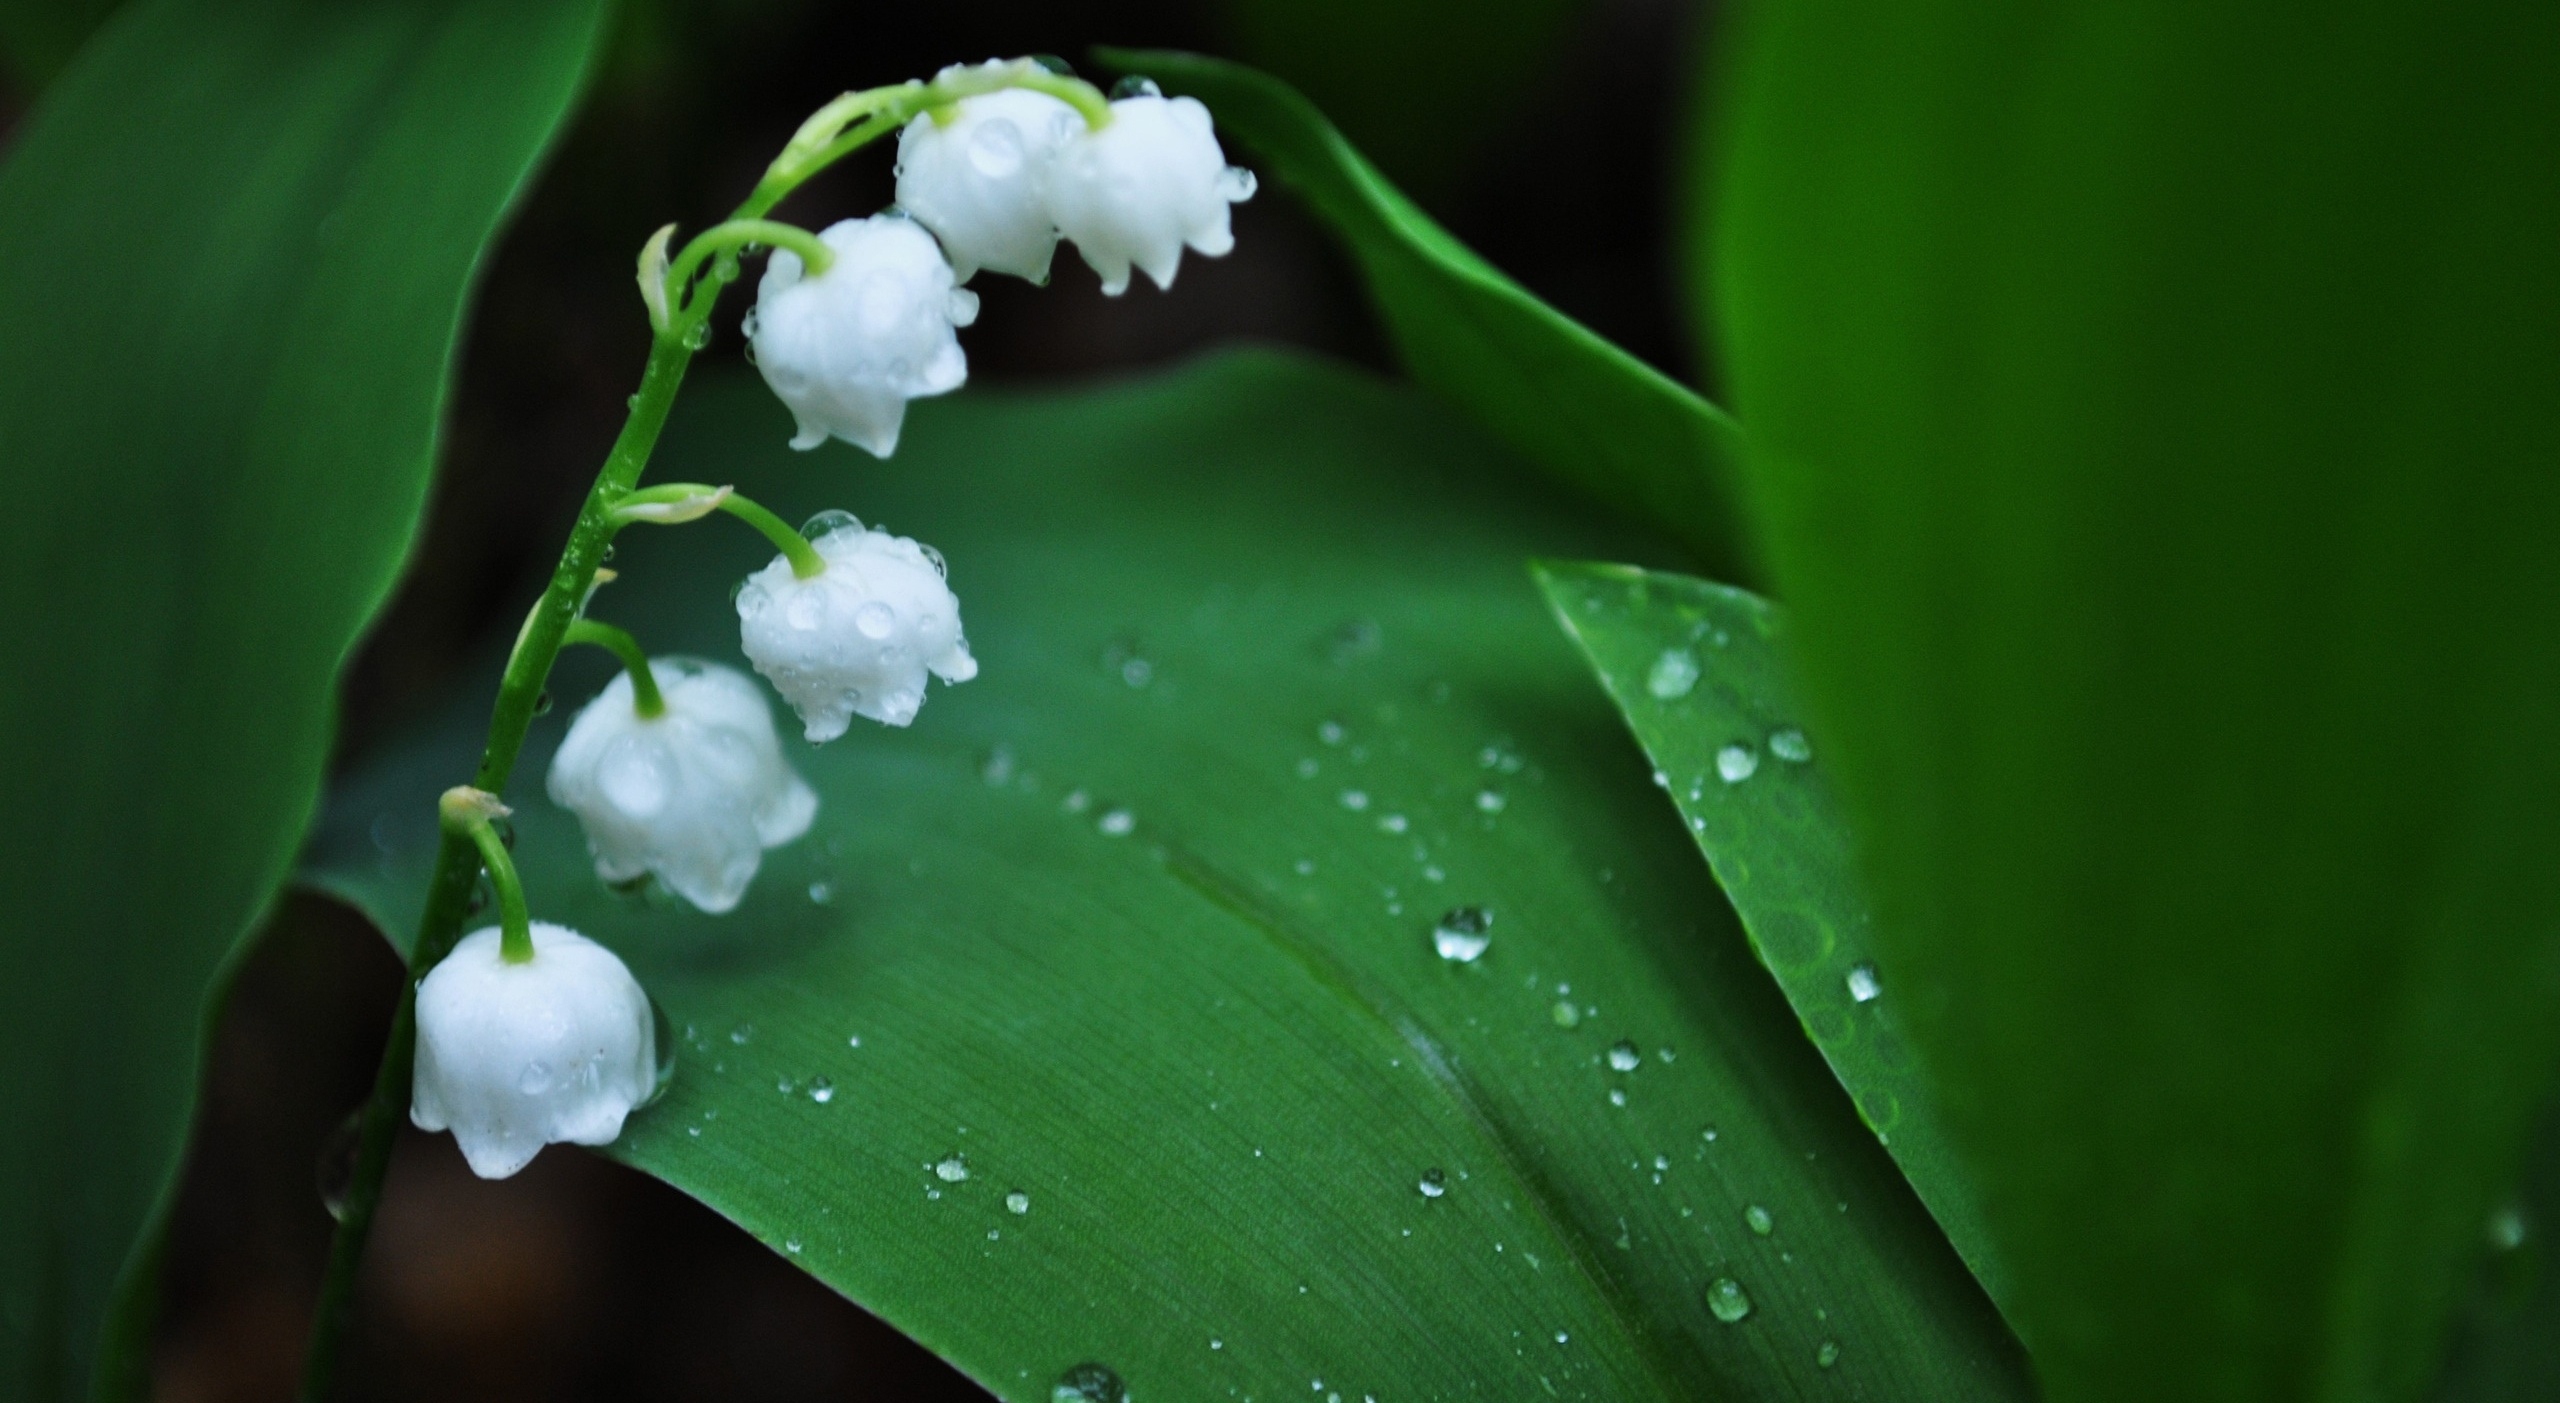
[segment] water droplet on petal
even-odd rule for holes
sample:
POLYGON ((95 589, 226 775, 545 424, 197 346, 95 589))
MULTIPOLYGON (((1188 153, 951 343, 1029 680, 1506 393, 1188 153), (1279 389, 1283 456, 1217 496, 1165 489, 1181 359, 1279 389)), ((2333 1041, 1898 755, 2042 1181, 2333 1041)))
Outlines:
POLYGON ((1706 1299, 1709 1310, 1717 1320, 1728 1325, 1739 1323, 1751 1313, 1752 1304, 1743 1286, 1732 1277, 1719 1277, 1706 1288, 1706 1299))
POLYGON ((883 602, 874 600, 865 603, 856 610, 854 616, 855 627, 863 636, 875 640, 886 639, 896 631, 897 621, 895 609, 883 602))
POLYGON ((799 529, 804 538, 815 541, 841 530, 862 531, 863 525, 853 513, 838 509, 828 509, 811 516, 799 529))
POLYGON ((549 1089, 553 1081, 553 1070, 547 1061, 535 1060, 522 1068, 516 1082, 517 1089, 522 1094, 530 1096, 538 1095, 549 1089))

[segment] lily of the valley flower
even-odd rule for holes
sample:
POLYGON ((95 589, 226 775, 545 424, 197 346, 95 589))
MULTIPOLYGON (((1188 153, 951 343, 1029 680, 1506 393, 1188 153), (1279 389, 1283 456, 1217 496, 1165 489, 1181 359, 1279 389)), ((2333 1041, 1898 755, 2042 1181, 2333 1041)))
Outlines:
POLYGON ((967 681, 979 670, 963 636, 959 608, 938 559, 912 540, 849 521, 812 542, 827 566, 821 574, 800 579, 782 556, 748 578, 737 597, 742 650, 800 714, 808 741, 820 744, 843 734, 855 713, 898 727, 910 724, 924 700, 928 672, 950 684, 967 681))
POLYGON ((1047 206, 1057 226, 1101 277, 1105 294, 1118 295, 1128 287, 1133 264, 1162 288, 1171 287, 1185 245, 1206 256, 1221 256, 1233 249, 1230 204, 1250 198, 1257 185, 1251 172, 1225 163, 1207 108, 1193 98, 1165 98, 1150 91, 1111 102, 1111 122, 1097 130, 1072 129, 1047 166, 1047 206))
POLYGON ((947 113, 918 115, 901 133, 897 167, 896 203, 938 237, 961 282, 982 268, 1045 283, 1059 233, 1046 202, 1046 171, 1055 150, 1085 123, 1071 105, 1046 93, 1014 88, 964 98, 947 113))
POLYGON ((767 700, 752 680, 734 669, 688 659, 654 659, 649 666, 663 699, 664 711, 651 717, 639 714, 629 673, 619 673, 574 719, 549 769, 547 785, 552 800, 580 816, 600 878, 619 883, 653 873, 665 886, 707 913, 722 913, 735 908, 758 870, 763 850, 790 842, 807 832, 818 806, 817 795, 783 759, 767 700))
POLYGON ((561 925, 534 922, 534 958, 515 964, 502 958, 500 928, 490 926, 465 936, 419 985, 411 1118, 424 1131, 451 1130, 473 1172, 484 1179, 506 1178, 519 1171, 548 1143, 607 1144, 616 1139, 629 1112, 651 1099, 657 1082, 654 1018, 645 992, 614 953, 561 925))
POLYGON ((977 316, 977 296, 956 286, 953 271, 931 234, 912 220, 893 214, 835 223, 817 236, 836 255, 824 272, 809 276, 801 257, 784 248, 771 253, 746 330, 763 377, 796 418, 795 448, 811 450, 833 435, 886 458, 896 446, 907 400, 956 390, 966 379, 966 361, 954 332, 977 316))

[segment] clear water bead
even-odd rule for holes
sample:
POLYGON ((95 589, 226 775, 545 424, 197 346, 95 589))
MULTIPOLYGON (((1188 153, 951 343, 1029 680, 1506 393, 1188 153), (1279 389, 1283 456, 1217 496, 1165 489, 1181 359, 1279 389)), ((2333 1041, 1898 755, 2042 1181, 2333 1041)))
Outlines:
POLYGON ((1743 1286, 1732 1277, 1719 1277, 1706 1288, 1706 1301, 1711 1314, 1719 1321, 1729 1325, 1738 1323, 1748 1316, 1752 1309, 1752 1303, 1743 1286))
POLYGON ((1768 740, 1768 749, 1777 759, 1797 764, 1808 763, 1812 757, 1812 750, 1808 739, 1802 730, 1790 727, 1773 732, 1768 740))
POLYGON ((1648 674, 1647 690, 1656 699, 1668 701, 1685 696, 1694 688, 1700 676, 1700 667, 1696 656, 1685 649, 1666 649, 1657 657, 1648 674))
POLYGON ((1027 1192, 1015 1190, 1007 1193, 1003 1201, 1007 1210, 1017 1216, 1027 1215, 1032 1204, 1027 1192))
POLYGON ((1768 1236, 1774 1231, 1774 1217, 1767 1208, 1756 1203, 1748 1206, 1744 1212, 1744 1220, 1754 1234, 1761 1236, 1768 1236))
POLYGON ((807 1094, 812 1101, 819 1104, 826 1104, 832 1101, 835 1090, 832 1081, 823 1075, 811 1079, 807 1085, 807 1094))
POLYGON ((1610 1048, 1607 1053, 1608 1064, 1614 1070, 1621 1072, 1631 1072, 1643 1065, 1641 1052, 1631 1040, 1621 1040, 1610 1048))
POLYGON ((1437 954, 1446 961, 1471 965, 1489 949, 1493 913, 1480 906, 1462 906, 1451 909, 1442 916, 1432 932, 1433 945, 1437 954))
POLYGON ((1836 1341, 1826 1340, 1819 1345, 1816 1354, 1817 1367, 1828 1369, 1835 1366, 1840 1356, 1840 1349, 1836 1341))
POLYGON ((1417 1191, 1426 1199, 1436 1200, 1444 1196, 1447 1191, 1446 1175, 1443 1170, 1436 1167, 1424 1170, 1418 1181, 1417 1191))
POLYGON ((1061 1375, 1051 1390, 1052 1403, 1126 1403, 1127 1391, 1124 1383, 1114 1370, 1100 1363, 1088 1362, 1073 1366, 1061 1375))
POLYGON ((1849 970, 1845 981, 1848 992, 1854 1001, 1861 1004, 1873 1001, 1881 995, 1881 984, 1876 966, 1871 962, 1860 962, 1849 970))
POLYGON ((1758 752, 1750 746, 1736 743, 1725 745, 1718 750, 1715 757, 1716 770, 1720 779, 1727 784, 1737 784, 1750 778, 1757 770, 1759 763, 1758 752))
POLYGON ((1126 836, 1134 830, 1135 822, 1133 813, 1128 809, 1115 807, 1104 812, 1098 819, 1096 825, 1099 832, 1106 836, 1126 836))
POLYGON ((933 1164, 933 1170, 937 1177, 946 1183, 957 1183, 967 1180, 971 1175, 964 1156, 953 1153, 933 1164))
POLYGON ((1556 1001, 1551 1011, 1552 1020, 1558 1027, 1569 1030, 1578 1027, 1582 1017, 1579 1007, 1568 999, 1556 1001))

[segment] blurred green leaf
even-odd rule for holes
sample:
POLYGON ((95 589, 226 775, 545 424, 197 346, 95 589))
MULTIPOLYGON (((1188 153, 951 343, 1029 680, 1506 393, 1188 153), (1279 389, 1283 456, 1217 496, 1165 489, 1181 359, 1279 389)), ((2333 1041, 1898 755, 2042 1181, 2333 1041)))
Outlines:
POLYGON ((120 7, 122 0, 0 0, 0 67, 22 96, 40 93, 69 65, 83 43, 120 7))
POLYGON ((1552 65, 1573 20, 1585 10, 1584 0, 1310 0, 1223 0, 1219 7, 1238 56, 1300 90, 1404 188, 1435 195, 1454 185, 1539 93, 1540 72, 1552 65))
POLYGON ((2470 1299, 2457 1314, 2445 1368, 2432 1395, 2439 1403, 2487 1403, 2560 1397, 2560 1269, 2552 1261, 2550 1235, 2560 1224, 2560 1102, 2546 1107, 2535 1131, 2523 1181, 2491 1214, 2484 1234, 2488 1250, 2474 1281, 2470 1299))
POLYGON ((1382 177, 1305 98, 1277 80, 1238 65, 1182 52, 1098 50, 1108 67, 1155 78, 1169 93, 1196 96, 1210 106, 1221 129, 1250 147, 1265 174, 1286 183, 1344 238, 1368 282, 1388 332, 1414 379, 1450 398, 1547 473, 1593 499, 1673 537, 1713 573, 1735 574, 1747 565, 1739 473, 1740 435, 1732 420, 1710 403, 1544 303, 1453 239, 1382 177))
MULTIPOLYGON (((946 550, 984 674, 935 695, 912 730, 869 729, 794 759, 825 797, 815 830, 770 858, 744 906, 721 919, 617 897, 597 884, 576 824, 536 787, 571 706, 540 723, 519 774, 517 854, 536 907, 625 953, 682 1032, 676 1085, 610 1152, 697 1196, 1010 1399, 1042 1400, 1072 1365, 1106 1364, 1140 1397, 1362 1395, 1781 1399, 1829 1389, 1905 1398, 2023 1398, 2023 1366, 2006 1331, 1801 1034, 1519 566, 1525 552, 1590 550, 1604 538, 1462 421, 1424 398, 1304 361, 1258 352, 1096 392, 921 402, 897 459, 857 478, 784 449, 788 418, 752 380, 705 381, 676 416, 663 473, 729 483, 790 511, 849 505, 946 550), (1471 965, 1435 953, 1434 927, 1466 905, 1491 913, 1490 947, 1471 965), (1708 1295, 1727 1276, 1748 1296, 1748 1317, 1720 1323, 1708 1295)), ((411 929, 432 842, 432 798, 475 752, 483 692, 469 691, 447 733, 358 774, 337 798, 312 874, 396 933, 411 929)), ((625 536, 600 611, 661 648, 736 660, 731 584, 771 553, 747 532, 715 528, 625 536)), ((555 683, 564 702, 589 696, 602 663, 555 683)))
POLYGON ((391 585, 421 509, 455 325, 478 254, 569 101, 599 20, 595 4, 521 7, 496 1, 220 4, 144 4, 109 28, 32 114, 0 179, 0 246, 8 336, 0 339, 0 607, 11 620, 11 661, 0 672, 0 767, 14 797, 0 840, 0 904, 12 914, 0 961, 0 1396, 47 1401, 134 1389, 135 1356, 97 1358, 102 1320, 178 1160, 193 1094, 203 1012, 227 954, 288 872, 321 785, 336 670, 391 585))
POLYGON ((1655 773, 1710 864, 1761 962, 1775 977, 1817 1048, 1995 1302, 2008 1295, 1974 1195, 1902 1033, 1901 999, 1886 999, 1876 965, 1871 913, 1857 882, 1845 821, 1814 763, 1814 747, 1785 675, 1779 611, 1747 592, 1683 576, 1609 564, 1540 565, 1537 576, 1557 617, 1582 649, 1655 766, 1655 773))
POLYGON ((1786 0, 1755 12, 1728 126, 1715 289, 1810 707, 1866 849, 1883 965, 1977 1179, 2022 1326, 2055 1398, 2408 1398, 2423 1385, 2550 1077, 2560 1017, 2560 557, 2560 259, 2560 11, 2546 5, 2300 7, 2267 0, 2057 12, 2048 6, 1786 0))

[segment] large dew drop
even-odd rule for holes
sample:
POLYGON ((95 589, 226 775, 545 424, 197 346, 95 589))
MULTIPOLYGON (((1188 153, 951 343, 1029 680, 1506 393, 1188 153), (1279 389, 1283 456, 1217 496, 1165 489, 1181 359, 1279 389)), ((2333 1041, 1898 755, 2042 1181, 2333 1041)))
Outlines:
POLYGON ((1439 956, 1450 963, 1471 964, 1481 957, 1489 947, 1492 913, 1481 906, 1462 906, 1450 910, 1444 914, 1432 932, 1433 947, 1439 956))
POLYGON ((1446 1177, 1444 1171, 1435 1167, 1424 1171, 1417 1183, 1418 1192, 1426 1199, 1436 1200, 1444 1196, 1447 1191, 1446 1177))
POLYGON ((1711 1313, 1719 1321, 1728 1325, 1737 1324, 1748 1316, 1752 1309, 1752 1304, 1743 1286, 1732 1277, 1719 1277, 1706 1288, 1706 1301, 1711 1313))
POLYGON ((1621 1040, 1609 1049, 1607 1055, 1609 1066, 1618 1072, 1632 1072, 1642 1066, 1642 1053, 1631 1040, 1621 1040))
POLYGON ((1684 649, 1666 649, 1655 660, 1647 676, 1647 691, 1657 699, 1668 701, 1688 695, 1699 679, 1700 669, 1696 656, 1684 649))
POLYGON ((1881 985, 1877 969, 1872 962, 1860 962, 1852 967, 1845 979, 1847 990, 1854 1001, 1861 1004, 1873 1001, 1881 995, 1881 985))
POLYGON ((940 1180, 949 1183, 957 1183, 967 1180, 971 1175, 964 1156, 952 1153, 934 1164, 933 1171, 940 1180))
POLYGON ((1089 1362, 1076 1365, 1064 1372, 1052 1388, 1052 1403, 1126 1403, 1127 1391, 1123 1382, 1114 1370, 1102 1364, 1089 1362))
POLYGON ((1725 784, 1738 784, 1748 779, 1756 772, 1759 762, 1758 752, 1747 744, 1729 744, 1716 751, 1715 763, 1718 776, 1725 784))

